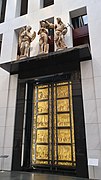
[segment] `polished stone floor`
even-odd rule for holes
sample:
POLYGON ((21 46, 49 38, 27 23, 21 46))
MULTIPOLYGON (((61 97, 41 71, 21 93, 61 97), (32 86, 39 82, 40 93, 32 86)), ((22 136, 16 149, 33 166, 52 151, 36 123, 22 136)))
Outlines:
POLYGON ((0 172, 0 180, 88 180, 86 179, 75 177, 70 177, 59 175, 42 174, 34 173, 20 172, 0 172))

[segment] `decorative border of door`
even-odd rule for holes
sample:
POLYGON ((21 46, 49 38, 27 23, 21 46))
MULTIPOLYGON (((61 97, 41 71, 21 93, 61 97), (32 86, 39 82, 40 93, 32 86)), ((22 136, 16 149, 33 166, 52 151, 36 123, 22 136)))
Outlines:
MULTIPOLYGON (((85 126, 83 109, 82 94, 80 78, 80 73, 75 71, 76 72, 67 73, 60 75, 51 76, 48 78, 39 78, 41 79, 27 81, 22 79, 21 81, 19 78, 18 85, 18 89, 16 111, 15 128, 14 135, 13 161, 12 162, 12 170, 40 171, 41 168, 42 172, 47 170, 50 172, 56 172, 64 174, 65 173, 68 175, 74 175, 80 177, 88 177, 87 154, 86 149, 86 145, 85 126), (33 108, 32 104, 34 103, 33 88, 33 86, 38 87, 44 86, 48 86, 47 91, 48 91, 48 95, 47 99, 49 99, 48 104, 50 108, 48 113, 45 112, 48 117, 48 119, 52 119, 48 122, 48 127, 50 127, 49 122, 51 123, 52 127, 54 127, 54 123, 53 119, 54 119, 56 124, 55 128, 51 128, 47 131, 48 135, 45 141, 46 144, 51 144, 53 150, 55 146, 56 148, 56 152, 59 152, 58 147, 59 146, 63 145, 61 141, 57 135, 60 132, 57 130, 62 130, 66 128, 64 127, 59 128, 59 123, 57 120, 60 112, 60 114, 64 113, 65 112, 58 111, 59 105, 58 101, 62 100, 55 92, 57 92, 57 84, 63 82, 68 83, 69 93, 69 97, 70 97, 72 93, 72 101, 71 99, 67 97, 68 96, 62 98, 67 98, 70 106, 71 102, 72 102, 73 106, 73 116, 71 112, 71 115, 70 113, 71 119, 71 123, 73 118, 74 120, 74 134, 73 136, 71 132, 71 137, 75 136, 75 143, 73 141, 73 137, 71 142, 66 142, 66 144, 70 145, 72 149, 74 148, 71 146, 75 144, 75 149, 74 151, 76 154, 76 159, 74 154, 74 157, 73 154, 73 150, 72 151, 72 156, 71 161, 67 161, 63 163, 72 163, 70 164, 61 165, 62 160, 65 161, 63 158, 59 157, 59 153, 56 153, 56 155, 50 151, 50 147, 48 145, 48 155, 46 152, 47 159, 44 159, 44 162, 47 162, 47 164, 43 163, 44 164, 35 164, 36 158, 34 154, 33 155, 33 163, 32 160, 32 155, 31 157, 32 151, 32 143, 33 139, 31 135, 32 135, 33 120, 34 116, 33 112, 33 108), (25 137, 23 142, 23 126, 25 98, 25 95, 26 83, 28 88, 27 91, 27 105, 26 112, 25 133, 25 137), (22 144, 24 141, 23 162, 21 165, 22 149, 22 144), (53 138, 54 130, 55 129, 56 139, 56 143, 53 138), (55 99, 55 105, 53 99, 55 99), (54 110, 54 106, 55 108, 56 106, 55 111, 54 110), (72 86, 72 91, 69 89, 71 89, 72 86), (52 114, 49 112, 53 112, 52 114), (70 91, 72 92, 71 94, 70 91), (46 142, 48 141, 49 143, 46 142), (55 114, 55 118, 54 117, 55 114)), ((45 100, 45 104, 47 101, 45 98, 44 100, 39 100, 41 104, 45 100)), ((67 114, 69 114, 69 110, 67 107, 67 114)), ((36 145, 40 144, 41 145, 39 142, 36 142, 36 145)), ((70 129, 67 124, 67 129, 69 130, 70 129)), ((40 92, 40 97, 42 97, 41 93, 40 92)), ((36 107, 38 103, 38 101, 37 100, 36 107)), ((71 111, 72 112, 72 108, 70 107, 71 111)), ((42 126, 42 124, 39 125, 42 126)), ((47 126, 46 129, 48 129, 47 126)), ((42 107, 43 109, 43 104, 42 107)), ((38 106, 37 108, 38 111, 38 106)), ((41 117, 41 112, 40 115, 41 117)), ((38 131, 34 132, 35 133, 38 131)))

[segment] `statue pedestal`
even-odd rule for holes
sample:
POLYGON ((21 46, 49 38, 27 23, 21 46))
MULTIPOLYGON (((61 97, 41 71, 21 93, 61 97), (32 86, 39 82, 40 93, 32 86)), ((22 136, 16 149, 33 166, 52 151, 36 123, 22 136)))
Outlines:
POLYGON ((18 60, 27 58, 27 56, 23 55, 20 56, 16 59, 18 60))
POLYGON ((68 47, 67 46, 63 48, 57 48, 56 51, 59 51, 64 50, 68 47))

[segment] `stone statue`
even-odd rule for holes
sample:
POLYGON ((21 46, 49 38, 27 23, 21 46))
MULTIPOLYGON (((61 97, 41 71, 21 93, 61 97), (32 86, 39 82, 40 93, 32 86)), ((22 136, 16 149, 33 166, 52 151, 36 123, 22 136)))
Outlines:
POLYGON ((47 54, 49 51, 48 37, 48 34, 47 25, 46 21, 41 20, 43 21, 40 22, 40 26, 41 26, 38 32, 38 35, 40 35, 39 42, 39 50, 40 52, 38 53, 43 54, 47 54))
POLYGON ((31 26, 26 26, 22 28, 19 33, 18 45, 19 51, 19 59, 26 58, 24 57, 29 57, 30 55, 30 46, 31 42, 35 39, 36 35, 36 34, 35 30, 32 35, 31 30, 32 29, 31 26))
POLYGON ((57 18, 57 24, 54 26, 55 30, 55 35, 54 39, 56 46, 56 50, 59 50, 67 48, 67 47, 64 41, 65 34, 67 33, 67 28, 65 24, 61 21, 61 18, 57 18))
POLYGON ((54 41, 56 45, 56 50, 62 50, 66 48, 67 48, 67 47, 64 41, 65 36, 67 32, 67 28, 65 24, 62 22, 61 18, 57 18, 57 24, 54 25, 54 24, 47 21, 45 21, 45 25, 47 29, 55 29, 54 40, 54 41))

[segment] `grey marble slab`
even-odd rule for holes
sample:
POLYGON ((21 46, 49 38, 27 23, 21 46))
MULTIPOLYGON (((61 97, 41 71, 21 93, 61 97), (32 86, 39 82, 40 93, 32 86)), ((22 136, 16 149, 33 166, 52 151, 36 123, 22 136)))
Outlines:
POLYGON ((5 172, 0 172, 0 180, 86 180, 88 179, 75 177, 66 176, 58 175, 44 174, 32 173, 22 172, 18 172, 12 171, 14 172, 9 172, 3 171, 5 172))

